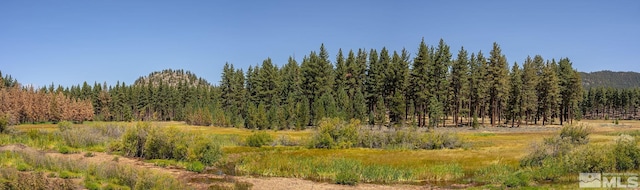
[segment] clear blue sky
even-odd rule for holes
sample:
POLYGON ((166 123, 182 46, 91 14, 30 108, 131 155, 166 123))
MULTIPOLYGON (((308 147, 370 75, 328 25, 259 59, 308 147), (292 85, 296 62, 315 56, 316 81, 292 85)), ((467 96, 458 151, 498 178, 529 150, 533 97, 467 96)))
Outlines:
POLYGON ((488 54, 494 40, 500 44, 510 63, 523 61, 527 55, 541 54, 545 59, 569 57, 578 70, 588 72, 602 70, 627 71, 640 71, 640 0, 587 1, 372 1, 368 0, 340 1, 176 1, 38 1, 4 0, 0 2, 0 70, 5 74, 10 74, 24 84, 45 85, 53 83, 65 86, 95 81, 113 84, 119 80, 130 84, 136 79, 151 72, 169 68, 189 70, 213 83, 218 83, 224 62, 228 62, 245 70, 250 65, 257 65, 269 56, 278 65, 283 65, 289 56, 294 56, 299 61, 312 50, 318 50, 321 43, 325 44, 333 61, 339 47, 344 50, 366 48, 400 50, 404 47, 414 55, 422 37, 430 45, 436 44, 441 37, 451 46, 454 57, 461 46, 472 52, 482 51, 488 54))

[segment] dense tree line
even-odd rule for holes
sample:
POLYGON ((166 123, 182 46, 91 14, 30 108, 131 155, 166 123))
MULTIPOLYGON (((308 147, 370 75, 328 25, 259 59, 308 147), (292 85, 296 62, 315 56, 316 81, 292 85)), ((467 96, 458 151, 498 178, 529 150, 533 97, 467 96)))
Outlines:
POLYGON ((429 46, 422 40, 416 56, 412 61, 407 50, 389 52, 386 48, 365 50, 350 50, 345 54, 340 48, 332 64, 323 44, 318 52, 312 51, 299 64, 292 58, 280 69, 268 58, 260 65, 250 67, 246 73, 230 64, 225 65, 222 73, 220 101, 223 110, 232 125, 238 124, 250 128, 300 128, 316 124, 322 117, 356 118, 373 125, 412 124, 421 127, 444 126, 448 124, 461 125, 472 125, 474 118, 480 118, 479 123, 485 123, 485 117, 491 125, 547 124, 570 121, 581 113, 580 102, 583 97, 580 76, 568 58, 557 60, 545 60, 540 56, 526 59, 521 66, 516 62, 511 69, 498 44, 494 43, 488 58, 481 52, 469 54, 463 47, 453 60, 450 47, 441 39, 437 46, 429 46))
POLYGON ((92 119, 94 113, 90 100, 82 100, 66 96, 60 91, 56 92, 47 90, 36 90, 32 87, 21 87, 17 80, 13 79, 10 76, 0 77, 0 119, 10 124, 47 122, 69 121, 80 122, 92 119))
POLYGON ((640 106, 640 88, 630 88, 620 89, 609 87, 595 87, 585 91, 583 95, 584 101, 581 102, 581 110, 585 118, 590 119, 640 119, 638 116, 638 109, 640 106))
POLYGON ((429 46, 422 40, 413 58, 408 50, 392 51, 385 48, 378 49, 339 50, 333 61, 329 59, 329 54, 323 44, 318 51, 312 51, 303 57, 300 63, 291 56, 281 67, 268 58, 258 65, 250 66, 246 71, 225 63, 219 85, 215 86, 187 71, 177 70, 164 70, 139 79, 132 86, 119 82, 113 86, 96 83, 92 85, 85 83, 67 88, 50 86, 39 91, 61 93, 73 99, 91 100, 96 120, 119 121, 142 120, 179 120, 194 124, 228 126, 265 129, 303 128, 317 124, 322 118, 358 119, 375 126, 414 125, 419 127, 454 126, 487 124, 498 126, 526 124, 561 124, 592 111, 595 106, 588 107, 582 99, 589 96, 583 95, 580 74, 572 68, 572 63, 568 58, 545 60, 540 56, 528 57, 521 65, 513 62, 511 69, 499 45, 495 43, 487 56, 482 52, 469 52, 461 46, 455 59, 449 46, 441 39, 436 46, 429 46))

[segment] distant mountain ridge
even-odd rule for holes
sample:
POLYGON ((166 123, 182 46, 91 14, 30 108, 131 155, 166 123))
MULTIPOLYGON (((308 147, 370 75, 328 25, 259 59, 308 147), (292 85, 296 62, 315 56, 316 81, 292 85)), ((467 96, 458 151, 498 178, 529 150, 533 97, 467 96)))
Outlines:
POLYGON ((134 83, 134 85, 141 85, 152 84, 153 86, 157 86, 161 83, 164 85, 175 87, 181 84, 185 84, 192 87, 197 86, 212 86, 209 82, 204 79, 197 76, 193 73, 189 71, 185 71, 181 69, 176 70, 168 69, 164 69, 166 70, 152 72, 148 76, 144 76, 137 79, 134 83))
POLYGON ((602 71, 592 72, 590 73, 580 72, 582 78, 583 88, 587 89, 595 87, 601 87, 624 88, 635 88, 640 87, 640 73, 634 72, 617 72, 606 70, 602 71))

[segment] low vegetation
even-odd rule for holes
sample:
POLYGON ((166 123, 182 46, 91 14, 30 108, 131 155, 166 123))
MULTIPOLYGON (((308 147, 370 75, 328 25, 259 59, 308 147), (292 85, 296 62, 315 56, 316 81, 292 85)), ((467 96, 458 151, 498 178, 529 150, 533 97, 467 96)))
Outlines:
POLYGON ((371 128, 362 127, 360 121, 354 119, 347 123, 337 118, 326 118, 321 120, 316 130, 313 135, 310 143, 310 147, 315 148, 350 148, 354 147, 369 148, 396 149, 447 149, 460 148, 465 145, 464 141, 457 134, 444 132, 421 132, 416 128, 405 128, 378 130, 371 128))
POLYGON ((189 187, 169 175, 160 173, 147 169, 136 168, 122 164, 107 163, 96 164, 83 161, 62 159, 54 157, 46 156, 38 152, 22 151, 2 151, 0 154, 0 176, 0 189, 10 189, 14 188, 21 189, 73 189, 77 188, 75 184, 68 179, 83 178, 85 187, 97 187, 97 189, 110 186, 123 186, 132 189, 184 189, 189 187), (18 171, 37 171, 34 173, 27 173, 15 172, 18 171), (49 177, 45 177, 45 173, 49 173, 49 177), (19 169, 13 170, 14 167, 19 169), (28 167, 22 166, 18 165, 25 165, 28 167))
POLYGON ((181 132, 177 127, 154 127, 147 123, 139 123, 127 129, 120 140, 110 146, 109 150, 123 153, 125 156, 145 158, 146 159, 170 159, 182 161, 197 162, 204 164, 211 165, 221 158, 223 153, 219 144, 213 140, 203 135, 198 135, 194 133, 187 133, 181 132))
POLYGON ((273 138, 268 134, 265 132, 254 132, 254 133, 247 137, 246 140, 246 144, 251 147, 259 147, 271 144, 273 142, 273 138))
MULTIPOLYGON (((115 154, 109 163, 127 167, 126 163, 118 162, 120 156, 142 158, 158 167, 177 168, 195 172, 219 171, 228 175, 251 175, 301 178, 347 185, 356 185, 360 183, 467 183, 488 188, 539 186, 550 183, 575 184, 574 174, 580 172, 621 172, 636 171, 640 169, 640 149, 637 145, 637 131, 609 132, 592 137, 593 129, 582 125, 567 125, 554 134, 540 133, 539 137, 528 134, 515 134, 495 132, 480 132, 458 133, 399 127, 386 129, 373 128, 360 124, 358 120, 345 121, 338 119, 327 118, 320 121, 317 128, 300 131, 253 131, 245 129, 206 127, 180 127, 176 124, 154 123, 100 123, 76 124, 65 122, 48 125, 44 128, 34 125, 21 126, 9 133, 0 134, 0 145, 19 144, 69 154, 80 154, 88 158, 101 151, 115 154), (520 153, 495 155, 491 150, 501 146, 509 150, 528 150, 520 153), (522 137, 534 137, 541 140, 526 149, 526 143, 532 141, 522 137)), ((80 165, 89 164, 89 168, 73 166, 61 159, 51 158, 44 164, 34 158, 39 154, 5 152, 1 162, 8 175, 2 178, 6 187, 15 187, 25 184, 6 183, 21 172, 29 173, 34 180, 40 180, 44 185, 53 183, 45 180, 63 180, 80 179, 81 183, 71 184, 76 186, 91 189, 114 187, 136 188, 137 183, 120 181, 114 182, 114 176, 101 177, 91 172, 108 173, 109 167, 84 163, 75 163, 80 165), (42 176, 35 171, 43 172, 46 179, 36 179, 42 176)))

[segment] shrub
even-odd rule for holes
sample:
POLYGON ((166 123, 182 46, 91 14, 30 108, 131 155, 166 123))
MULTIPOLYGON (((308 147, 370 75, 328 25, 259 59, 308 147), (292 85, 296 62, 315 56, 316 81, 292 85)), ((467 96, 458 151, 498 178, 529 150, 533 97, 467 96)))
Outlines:
POLYGON ((96 182, 84 182, 84 187, 89 190, 100 190, 100 184, 96 182))
POLYGON ((608 172, 615 171, 616 165, 614 156, 608 147, 603 146, 591 145, 581 146, 572 151, 565 156, 563 158, 565 166, 569 172, 580 172, 587 173, 604 172, 608 172))
POLYGON ((206 139, 203 141, 199 141, 203 143, 201 143, 197 146, 196 151, 197 153, 198 151, 199 161, 202 163, 206 165, 212 165, 222 158, 223 154, 223 152, 219 144, 212 140, 206 139))
POLYGON ((72 123, 68 121, 62 121, 57 124, 57 125, 59 129, 59 131, 63 132, 67 130, 70 130, 72 127, 72 123))
POLYGON ((616 166, 617 171, 625 171, 635 169, 640 169, 640 148, 638 148, 637 143, 634 137, 627 135, 621 135, 617 138, 613 149, 612 150, 612 154, 614 155, 616 166))
POLYGON ((263 131, 259 132, 255 132, 250 135, 246 138, 246 144, 251 147, 260 147, 266 145, 267 145, 273 142, 273 138, 267 133, 263 131))
POLYGON ((2 115, 4 116, 0 116, 0 133, 4 133, 6 130, 9 124, 9 119, 7 115, 2 115))
POLYGON ((550 158, 556 158, 561 157, 567 154, 573 150, 577 146, 587 144, 589 140, 590 128, 583 126, 579 126, 567 125, 562 128, 558 136, 555 137, 545 138, 543 144, 534 144, 532 147, 532 151, 519 162, 521 166, 535 167, 542 166, 544 160, 550 158))
POLYGON ((142 157, 143 155, 144 146, 146 142, 148 134, 150 133, 151 127, 149 123, 143 123, 139 122, 136 126, 128 128, 125 132, 121 139, 122 143, 122 150, 125 156, 138 157, 142 157))
POLYGON ((528 173, 523 171, 517 171, 507 176, 503 183, 506 187, 523 187, 528 185, 528 181, 530 180, 530 177, 528 173))
POLYGON ((213 116, 209 110, 202 108, 198 108, 200 109, 196 109, 187 115, 185 122, 190 125, 206 126, 210 126, 213 122, 213 116))
POLYGON ((86 152, 84 155, 84 157, 94 157, 95 155, 91 152, 86 152))
POLYGON ((588 137, 590 133, 591 129, 590 128, 583 125, 578 126, 572 125, 568 125, 563 127, 560 133, 560 138, 563 139, 567 139, 573 144, 586 144, 590 141, 588 137))
POLYGON ((200 172, 204 171, 205 167, 204 164, 199 161, 195 161, 193 162, 189 162, 186 167, 187 170, 189 171, 196 172, 200 173, 200 172))
POLYGON ((61 137, 65 144, 71 147, 78 148, 100 145, 104 145, 111 141, 120 137, 122 133, 123 127, 111 125, 105 126, 91 126, 71 127, 71 122, 62 122, 58 123, 59 130, 55 134, 61 137))
POLYGON ((326 118, 321 121, 313 135, 309 145, 310 148, 349 148, 353 147, 376 148, 411 149, 429 149, 458 148, 465 145, 464 141, 457 134, 445 132, 443 133, 436 132, 424 133, 418 132, 417 128, 378 129, 364 128, 360 128, 360 121, 352 119, 348 124, 337 118, 326 118))
POLYGON ((15 166, 18 171, 29 171, 34 169, 29 165, 25 163, 21 162, 20 162, 15 165, 17 166, 15 166))
POLYGON ((79 174, 68 171, 65 170, 65 171, 60 172, 60 173, 59 177, 63 179, 70 179, 79 178, 82 176, 79 174))
POLYGON ((63 154, 69 154, 78 153, 78 150, 72 148, 64 145, 60 145, 59 147, 58 145, 58 152, 59 152, 63 154))
POLYGON ((539 168, 535 169, 532 173, 532 177, 536 180, 546 181, 550 181, 554 182, 556 181, 567 174, 567 169, 561 158, 557 158, 549 157, 550 158, 543 159, 539 168))
POLYGON ((458 148, 463 146, 463 142, 461 138, 456 134, 454 133, 442 132, 433 132, 425 134, 424 134, 418 143, 418 147, 422 148, 423 149, 443 149, 447 148, 449 149, 458 148))
POLYGON ((472 128, 474 129, 478 129, 480 126, 477 115, 475 114, 473 115, 472 128))

